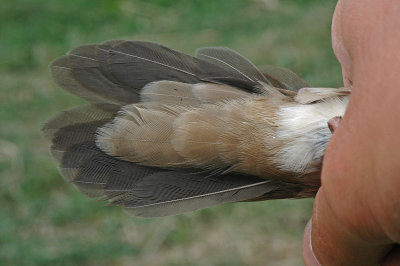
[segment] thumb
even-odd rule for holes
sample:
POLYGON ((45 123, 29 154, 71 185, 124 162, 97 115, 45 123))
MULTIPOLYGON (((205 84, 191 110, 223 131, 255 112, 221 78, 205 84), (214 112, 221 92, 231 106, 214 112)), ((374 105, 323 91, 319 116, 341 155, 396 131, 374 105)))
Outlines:
POLYGON ((310 219, 307 224, 304 231, 303 242, 302 249, 303 247, 303 260, 305 265, 310 266, 319 266, 320 264, 316 257, 315 256, 312 247, 311 237, 312 227, 312 220, 310 219))
POLYGON ((378 245, 369 243, 361 240, 353 234, 335 214, 329 205, 324 195, 322 186, 316 196, 314 204, 313 217, 306 226, 303 241, 303 259, 306 266, 322 265, 378 265, 393 246, 391 245, 378 245))

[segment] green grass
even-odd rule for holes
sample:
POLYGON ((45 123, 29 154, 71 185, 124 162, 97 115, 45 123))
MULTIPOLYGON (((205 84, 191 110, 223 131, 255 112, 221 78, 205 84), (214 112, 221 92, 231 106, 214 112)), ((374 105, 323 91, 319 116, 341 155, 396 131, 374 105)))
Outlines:
POLYGON ((218 1, 118 0, 52 0, 1 0, 0 5, 0 258, 0 265, 240 265, 301 265, 301 240, 303 227, 311 214, 312 200, 283 200, 266 202, 233 204, 182 215, 157 219, 141 219, 128 216, 118 207, 104 207, 105 203, 84 197, 60 177, 47 151, 48 143, 40 136, 39 128, 55 112, 84 102, 57 87, 51 80, 47 68, 51 60, 77 45, 119 38, 152 40, 191 54, 199 46, 228 46, 237 50, 258 65, 269 64, 287 67, 298 73, 313 86, 341 86, 341 71, 332 51, 330 41, 330 21, 336 0, 301 0, 222 0, 218 1))

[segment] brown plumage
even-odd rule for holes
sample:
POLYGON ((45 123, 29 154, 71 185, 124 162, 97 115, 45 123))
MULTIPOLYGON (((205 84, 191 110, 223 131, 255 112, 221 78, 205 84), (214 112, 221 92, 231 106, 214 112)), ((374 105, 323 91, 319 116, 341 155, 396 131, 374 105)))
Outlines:
POLYGON ((330 118, 342 115, 346 106, 349 90, 307 88, 306 83, 290 70, 268 66, 265 73, 261 73, 252 63, 234 51, 227 48, 202 48, 192 57, 150 42, 110 41, 103 44, 82 46, 74 49, 51 64, 51 71, 55 80, 60 86, 90 102, 88 105, 66 110, 52 118, 43 128, 43 132, 52 142, 51 153, 59 161, 61 174, 88 196, 99 197, 124 207, 134 215, 150 217, 175 214, 229 202, 262 200, 280 198, 296 198, 313 196, 319 186, 319 175, 323 153, 330 136, 327 124, 330 118))

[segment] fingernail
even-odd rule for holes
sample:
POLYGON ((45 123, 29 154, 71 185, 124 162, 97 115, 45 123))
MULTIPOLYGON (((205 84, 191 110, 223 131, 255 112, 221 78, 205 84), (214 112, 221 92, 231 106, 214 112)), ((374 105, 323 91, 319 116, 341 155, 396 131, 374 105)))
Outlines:
POLYGON ((333 118, 328 121, 328 126, 332 134, 334 132, 339 125, 340 121, 342 118, 337 116, 333 118))

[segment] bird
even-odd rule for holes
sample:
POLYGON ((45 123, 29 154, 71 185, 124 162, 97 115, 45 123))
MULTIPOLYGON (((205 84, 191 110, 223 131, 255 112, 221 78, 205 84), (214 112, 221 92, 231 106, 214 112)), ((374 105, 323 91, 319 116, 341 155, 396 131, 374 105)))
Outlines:
POLYGON ((323 156, 330 138, 345 112, 351 93, 351 88, 310 88, 305 81, 292 71, 281 67, 265 66, 261 71, 249 60, 237 52, 226 47, 206 47, 197 49, 193 57, 153 42, 139 41, 111 40, 103 43, 78 46, 52 62, 49 68, 55 83, 69 92, 86 100, 87 104, 68 109, 54 115, 42 127, 43 135, 51 141, 50 153, 58 163, 61 176, 85 195, 106 201, 112 205, 119 205, 131 215, 142 217, 156 217, 180 214, 227 203, 260 201, 274 199, 314 197, 320 185, 320 179, 323 156))

